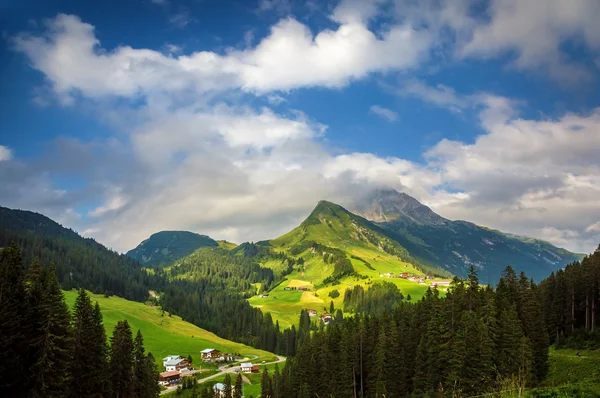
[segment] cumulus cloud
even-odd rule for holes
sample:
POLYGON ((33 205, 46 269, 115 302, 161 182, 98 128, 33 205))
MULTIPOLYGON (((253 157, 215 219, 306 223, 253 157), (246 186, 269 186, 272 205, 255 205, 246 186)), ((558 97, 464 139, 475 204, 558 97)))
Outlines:
POLYGON ((371 113, 372 113, 378 116, 391 122, 395 121, 398 117, 397 113, 387 108, 383 107, 379 105, 372 105, 369 109, 371 113))
POLYGON ((256 47, 243 50, 230 50, 224 54, 202 51, 176 57, 164 55, 157 51, 120 46, 112 50, 103 49, 95 35, 93 26, 72 15, 60 14, 55 18, 46 22, 46 32, 41 36, 22 34, 13 39, 14 47, 29 57, 34 68, 44 73, 57 93, 64 96, 79 92, 89 97, 116 96, 131 97, 154 94, 158 92, 180 93, 192 90, 199 92, 220 91, 238 88, 251 92, 263 92, 311 86, 339 87, 374 72, 413 68, 426 56, 431 37, 426 33, 415 30, 408 26, 397 25, 376 34, 359 22, 342 23, 336 30, 324 30, 314 35, 309 28, 292 18, 283 19, 271 28, 270 34, 261 40, 256 47))
MULTIPOLYGON (((429 59, 432 47, 467 57, 494 57, 506 51, 516 51, 518 68, 534 68, 529 46, 513 38, 506 45, 495 32, 511 26, 500 22, 515 17, 513 11, 500 9, 493 1, 489 20, 477 20, 469 14, 470 1, 435 1, 394 3, 400 18, 375 31, 372 22, 391 2, 375 1, 343 1, 331 12, 332 28, 314 32, 292 17, 279 20, 256 45, 221 52, 201 51, 185 54, 133 48, 124 45, 111 49, 103 47, 95 35, 93 26, 75 16, 61 15, 49 21, 41 35, 20 34, 13 41, 15 48, 28 56, 32 67, 43 73, 55 95, 65 103, 77 104, 81 97, 103 106, 113 97, 145 100, 142 106, 101 109, 103 119, 124 127, 125 133, 117 138, 87 142, 57 139, 44 157, 28 165, 11 158, 10 151, 0 146, 1 203, 41 211, 121 251, 129 249, 151 234, 161 229, 186 229, 236 241, 272 238, 296 226, 320 198, 343 203, 372 186, 389 186, 408 192, 448 218, 468 220, 512 232, 542 237, 577 251, 592 251, 598 240, 600 170, 596 155, 600 147, 600 109, 585 115, 568 114, 556 119, 536 120, 519 118, 519 102, 486 93, 460 94, 444 84, 431 87, 420 81, 408 79, 400 92, 458 112, 467 108, 478 110, 482 134, 472 142, 442 140, 423 154, 422 162, 358 152, 332 154, 321 141, 328 127, 293 109, 281 111, 227 101, 227 94, 265 95, 267 104, 282 104, 279 91, 315 86, 337 88, 377 72, 408 71, 429 59), (53 175, 74 175, 90 184, 82 189, 58 190, 51 183, 53 175), (449 27, 456 33, 451 43, 440 39, 440 32, 449 27), (480 37, 490 37, 490 51, 483 49, 480 37), (83 218, 72 209, 87 205, 83 218)), ((550 16, 529 13, 535 38, 552 24, 560 24, 563 34, 586 37, 584 45, 594 48, 593 27, 574 27, 552 11, 550 16)), ((565 65, 560 51, 563 35, 550 34, 550 44, 535 54, 546 65, 565 65)), ((394 112, 376 105, 372 111, 391 120, 394 112)), ((574 4, 594 13, 594 5, 581 1, 574 4)))
POLYGON ((12 157, 12 152, 8 147, 0 145, 0 161, 6 161, 11 159, 12 157))

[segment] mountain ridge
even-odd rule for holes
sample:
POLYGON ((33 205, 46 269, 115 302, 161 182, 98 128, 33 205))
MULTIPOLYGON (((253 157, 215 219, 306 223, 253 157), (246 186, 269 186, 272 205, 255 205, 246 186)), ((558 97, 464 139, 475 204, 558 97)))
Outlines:
POLYGON ((582 255, 555 246, 548 242, 529 237, 520 236, 485 227, 463 220, 451 220, 441 217, 409 195, 393 190, 377 190, 364 198, 362 202, 353 204, 351 211, 364 216, 389 232, 390 236, 404 246, 415 257, 421 262, 438 265, 461 277, 465 277, 469 266, 473 265, 480 270, 482 281, 486 283, 494 283, 499 279, 501 271, 506 265, 511 264, 519 271, 523 271, 538 280, 567 264, 581 259, 582 255))
POLYGON ((147 267, 154 268, 170 264, 193 253, 193 252, 202 247, 218 247, 219 243, 215 240, 207 236, 188 231, 172 230, 167 230, 154 233, 133 249, 129 250, 126 255, 137 260, 143 265, 147 267))

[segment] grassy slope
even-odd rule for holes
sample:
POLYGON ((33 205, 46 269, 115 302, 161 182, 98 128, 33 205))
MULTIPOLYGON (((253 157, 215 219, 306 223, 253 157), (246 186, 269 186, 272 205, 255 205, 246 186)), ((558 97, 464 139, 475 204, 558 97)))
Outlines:
POLYGON ((580 386, 600 395, 600 350, 592 351, 584 350, 580 350, 581 357, 576 356, 577 350, 565 349, 556 350, 551 347, 549 362, 549 371, 548 376, 541 386, 543 388, 553 387, 580 386))
MULTIPOLYGON (((134 335, 140 329, 144 337, 145 348, 155 356, 158 362, 162 365, 161 359, 168 355, 178 355, 187 356, 191 354, 197 364, 200 357, 199 352, 206 348, 214 348, 226 352, 238 352, 244 355, 255 355, 259 357, 273 358, 273 354, 238 343, 223 339, 214 334, 182 320, 180 317, 174 315, 170 317, 166 312, 163 317, 159 308, 115 297, 106 298, 102 295, 90 294, 92 302, 98 302, 102 311, 107 336, 111 336, 116 323, 121 320, 126 319, 132 327, 134 335)), ((77 295, 76 291, 64 291, 65 298, 68 305, 72 308, 77 295)))
MULTIPOLYGON (((370 263, 374 270, 369 269, 363 261, 350 259, 356 272, 370 279, 362 279, 351 277, 343 278, 337 286, 322 286, 322 281, 333 273, 333 265, 324 262, 321 253, 313 253, 308 249, 294 257, 302 257, 306 260, 304 272, 297 269, 287 276, 287 280, 272 290, 268 298, 253 297, 249 300, 252 305, 272 314, 273 318, 279 320, 281 327, 288 327, 298 322, 300 309, 311 308, 323 313, 325 306, 328 310, 331 299, 328 295, 330 291, 338 289, 340 296, 333 300, 336 307, 341 307, 344 293, 347 287, 357 285, 366 285, 374 281, 383 280, 396 284, 405 296, 409 293, 414 300, 420 299, 428 287, 407 280, 394 278, 380 278, 380 273, 392 273, 410 272, 418 275, 423 274, 410 264, 400 260, 397 256, 387 253, 365 237, 366 233, 399 251, 403 248, 396 243, 391 242, 377 231, 369 230, 363 219, 354 215, 337 205, 322 202, 302 225, 288 233, 270 242, 274 250, 284 252, 291 256, 289 249, 305 241, 313 241, 329 247, 344 250, 348 256, 354 255, 370 263), (287 286, 306 286, 313 289, 309 292, 287 291, 283 289, 287 286)), ((269 261, 261 265, 278 270, 282 265, 277 261, 269 261)))

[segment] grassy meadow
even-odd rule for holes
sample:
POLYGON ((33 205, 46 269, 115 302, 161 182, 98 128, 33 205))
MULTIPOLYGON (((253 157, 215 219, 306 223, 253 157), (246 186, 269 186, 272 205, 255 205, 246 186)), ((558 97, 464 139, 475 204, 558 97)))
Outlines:
MULTIPOLYGON (((115 297, 106 298, 102 295, 90 294, 92 302, 99 302, 103 316, 104 324, 108 337, 112 336, 112 332, 118 321, 126 319, 131 326, 134 334, 141 329, 144 339, 144 344, 147 351, 152 352, 162 369, 162 359, 168 355, 192 356, 196 365, 201 364, 200 357, 200 351, 206 348, 214 348, 224 352, 238 352, 243 355, 249 356, 256 356, 268 359, 273 358, 273 354, 221 338, 214 334, 182 320, 179 316, 171 315, 165 312, 163 316, 160 308, 115 297)), ((67 304, 72 308, 78 293, 74 290, 64 292, 67 304)))

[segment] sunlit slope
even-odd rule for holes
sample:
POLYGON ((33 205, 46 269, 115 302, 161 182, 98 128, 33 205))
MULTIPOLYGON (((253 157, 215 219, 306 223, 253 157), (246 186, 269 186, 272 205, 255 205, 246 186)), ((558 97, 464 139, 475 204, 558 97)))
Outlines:
MULTIPOLYGON (((102 295, 90 294, 92 302, 98 302, 102 312, 107 336, 110 337, 117 322, 121 320, 127 320, 131 326, 135 335, 138 329, 142 331, 146 349, 153 354, 158 361, 168 355, 174 354, 187 356, 191 354, 195 360, 200 359, 200 351, 206 348, 214 348, 224 352, 238 352, 244 355, 256 355, 260 357, 273 357, 270 353, 221 338, 216 335, 183 320, 177 316, 166 313, 162 314, 160 308, 115 297, 106 298, 102 295)), ((72 308, 78 292, 74 291, 64 291, 67 304, 72 308)))
MULTIPOLYGON (((421 298, 428 286, 397 278, 382 278, 380 274, 409 272, 416 275, 422 275, 423 271, 412 266, 409 254, 401 245, 385 236, 376 226, 366 220, 347 211, 341 206, 325 201, 321 201, 306 220, 301 225, 285 235, 268 242, 270 247, 291 257, 304 259, 304 265, 296 265, 284 282, 270 291, 269 297, 263 298, 257 296, 250 299, 250 303, 269 313, 285 327, 297 322, 300 309, 309 308, 322 312, 329 307, 331 300, 338 307, 342 307, 344 290, 348 287, 358 285, 367 285, 377 280, 384 280, 396 284, 406 297, 409 293, 413 299, 421 298), (352 264, 355 274, 341 277, 333 283, 324 283, 334 274, 334 264, 327 260, 335 249, 342 251, 352 264), (305 286, 311 291, 285 290, 285 287, 305 286), (340 296, 334 299, 328 295, 332 290, 338 290, 340 296)), ((260 265, 276 269, 281 266, 277 261, 267 261, 260 265)))

